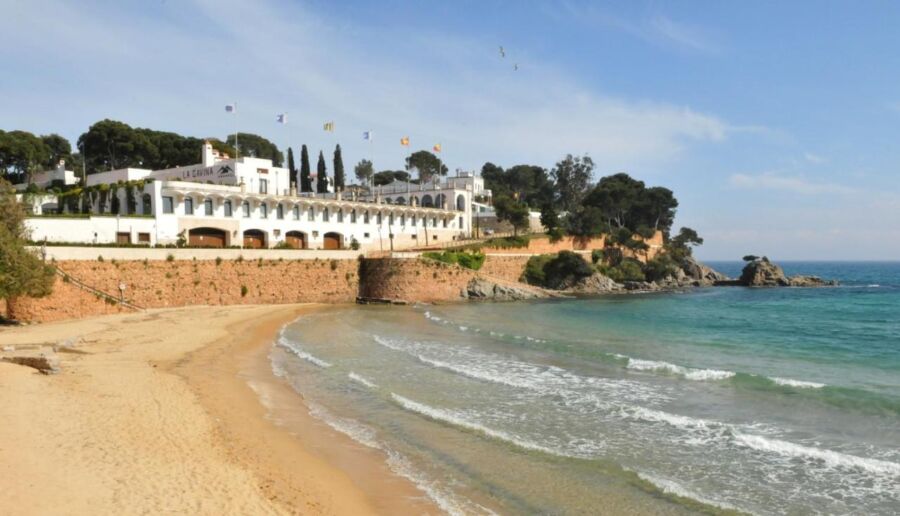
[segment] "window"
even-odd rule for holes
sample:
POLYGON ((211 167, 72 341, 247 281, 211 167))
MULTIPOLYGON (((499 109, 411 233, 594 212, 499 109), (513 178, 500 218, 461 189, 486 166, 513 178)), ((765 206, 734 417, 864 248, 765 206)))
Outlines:
POLYGON ((363 222, 366 224, 370 223, 369 222, 369 213, 370 212, 367 211, 363 212, 363 222))
POLYGON ((204 212, 206 216, 212 216, 213 214, 213 200, 211 199, 208 199, 204 200, 204 212))
POLYGON ((310 221, 314 221, 315 219, 315 210, 313 206, 310 206, 308 210, 308 220, 310 221))
POLYGON ((266 219, 268 216, 268 206, 266 203, 262 203, 261 205, 260 203, 260 218, 266 219))
POLYGON ((277 219, 281 220, 284 219, 284 209, 282 204, 278 204, 276 210, 276 215, 277 219))
POLYGON ((184 211, 185 215, 193 215, 194 209, 193 203, 193 199, 190 197, 186 197, 184 200, 184 211))
POLYGON ((364 238, 368 238, 370 237, 370 233, 364 233, 364 238))
POLYGON ((244 201, 242 204, 242 209, 243 217, 245 218, 249 218, 250 216, 250 206, 248 201, 244 201))
POLYGON ((417 222, 416 216, 414 215, 412 215, 411 218, 411 223, 410 221, 411 226, 415 227, 417 222))
POLYGON ((169 196, 162 197, 163 213, 166 214, 174 214, 174 202, 173 197, 169 196))
POLYGON ((259 181, 259 193, 262 194, 267 194, 267 183, 268 183, 267 179, 264 179, 260 178, 259 181))
POLYGON ((437 221, 436 217, 433 217, 432 220, 432 227, 436 228, 437 226, 437 221))
POLYGON ((446 228, 448 227, 448 221, 447 219, 443 219, 443 227, 446 228))
POLYGON ((393 226, 394 224, 394 214, 392 211, 389 215, 389 220, 388 224, 389 226, 393 226))
POLYGON ((322 217, 323 222, 328 222, 330 217, 329 210, 327 207, 323 209, 322 215, 323 219, 322 217))
POLYGON ((405 214, 401 214, 400 219, 400 224, 401 226, 405 226, 406 224, 406 216, 405 214))
POLYGON ((357 221, 357 215, 356 210, 352 210, 350 213, 350 222, 352 223, 356 223, 357 221))
POLYGON ((138 242, 140 243, 144 243, 149 244, 150 242, 150 233, 142 232, 138 234, 138 242))
POLYGON ((458 226, 459 228, 463 228, 464 221, 462 216, 459 217, 459 222, 458 226))
POLYGON ((377 213, 376 214, 376 223, 380 225, 382 224, 382 214, 383 213, 379 212, 377 213))
POLYGON ((299 206, 295 205, 292 210, 292 216, 293 220, 299 220, 300 218, 300 211, 299 206))
POLYGON ((343 210, 341 209, 339 209, 337 213, 337 221, 338 223, 342 223, 343 221, 343 210))
POLYGON ((233 215, 232 202, 233 201, 227 200, 223 203, 224 216, 226 217, 230 217, 233 215))

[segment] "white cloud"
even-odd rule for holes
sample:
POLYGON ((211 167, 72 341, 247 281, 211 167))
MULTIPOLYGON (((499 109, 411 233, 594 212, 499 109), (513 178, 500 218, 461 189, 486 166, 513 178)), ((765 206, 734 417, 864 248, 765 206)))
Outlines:
MULTIPOLYGON (((224 102, 239 101, 241 130, 257 132, 275 139, 280 145, 308 143, 312 152, 341 144, 350 160, 373 156, 378 168, 400 167, 405 150, 396 143, 401 136, 411 136, 414 148, 428 148, 441 141, 448 166, 472 169, 489 160, 508 165, 521 161, 550 165, 567 153, 590 153, 603 171, 671 163, 693 144, 724 141, 733 128, 714 115, 663 102, 615 97, 584 89, 564 71, 532 59, 517 72, 498 62, 493 42, 458 35, 396 31, 335 21, 298 5, 267 1, 253 2, 196 0, 182 3, 154 4, 151 14, 112 10, 108 4, 86 5, 75 11, 50 1, 27 3, 15 24, 4 27, 0 41, 15 42, 34 53, 33 60, 40 63, 50 51, 44 42, 57 35, 44 30, 42 13, 65 9, 67 27, 79 27, 79 39, 60 27, 69 43, 52 48, 54 59, 72 63, 65 70, 66 82, 49 92, 0 87, 0 93, 13 95, 0 111, 3 120, 41 120, 40 132, 50 132, 68 114, 79 121, 70 123, 79 132, 101 117, 119 117, 130 123, 203 136, 232 132, 232 121, 221 113, 224 102), (272 121, 274 113, 289 112, 292 125, 277 128, 272 121), (376 132, 376 143, 368 148, 359 135, 366 129, 376 132), (333 119, 338 127, 334 135, 321 133, 321 123, 333 119), (97 45, 116 47, 115 52, 97 52, 97 45), (66 110, 72 104, 82 106, 78 114, 66 110)), ((691 41, 677 26, 660 21, 657 25, 686 42, 691 41)))
POLYGON ((809 162, 815 164, 819 164, 826 163, 828 160, 825 158, 816 154, 807 151, 804 155, 804 159, 809 162))
POLYGON ((806 195, 829 194, 842 194, 855 192, 853 188, 833 183, 813 181, 799 176, 786 176, 771 172, 753 175, 738 173, 730 176, 729 183, 732 187, 740 189, 762 189, 789 192, 806 195))

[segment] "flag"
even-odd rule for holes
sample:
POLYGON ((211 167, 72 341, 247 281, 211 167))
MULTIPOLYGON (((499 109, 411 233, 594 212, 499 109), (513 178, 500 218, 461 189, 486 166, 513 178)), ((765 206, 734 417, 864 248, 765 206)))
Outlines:
POLYGON ((276 116, 276 121, 277 123, 286 124, 287 120, 287 114, 279 114, 277 115, 276 116))
POLYGON ((439 153, 441 152, 441 145, 439 142, 437 145, 436 143, 433 147, 434 152, 439 153))
POLYGON ((409 146, 410 141, 409 138, 410 137, 402 137, 400 140, 401 145, 404 146, 409 146))
POLYGON ((227 104, 225 107, 225 111, 229 113, 233 113, 236 112, 236 104, 227 104))
POLYGON ((372 141, 374 136, 373 132, 371 131, 367 131, 363 132, 363 139, 368 141, 372 141))
POLYGON ((335 127, 335 125, 333 121, 329 122, 326 122, 323 127, 324 131, 329 132, 333 132, 335 127))

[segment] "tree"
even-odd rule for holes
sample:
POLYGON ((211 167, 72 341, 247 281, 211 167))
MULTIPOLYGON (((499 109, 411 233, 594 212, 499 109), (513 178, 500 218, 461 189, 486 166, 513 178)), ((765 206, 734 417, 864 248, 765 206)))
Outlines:
POLYGON ((327 171, 323 153, 324 152, 320 151, 317 167, 316 190, 319 193, 328 193, 328 188, 327 171))
POLYGON ((666 247, 667 252, 671 255, 674 260, 681 262, 692 255, 692 248, 703 244, 703 240, 694 229, 686 227, 682 227, 677 235, 670 240, 666 247))
POLYGON ((405 171, 395 171, 385 170, 374 174, 373 179, 374 186, 380 186, 388 184, 394 181, 409 181, 410 177, 409 173, 405 171))
POLYGON ((502 196, 494 199, 494 207, 496 215, 498 221, 505 221, 510 223, 513 227, 514 235, 518 235, 518 231, 527 231, 530 227, 530 211, 528 207, 525 203, 512 199, 506 196, 502 196))
POLYGON ((525 203, 532 209, 540 209, 546 204, 553 201, 553 186, 545 169, 532 165, 517 165, 505 170, 491 163, 486 163, 482 168, 481 174, 484 179, 486 188, 491 190, 494 196, 507 196, 525 203))
POLYGON ((663 187, 651 187, 642 192, 636 207, 637 211, 636 215, 638 227, 644 225, 655 230, 662 230, 667 235, 673 223, 678 202, 675 198, 672 191, 663 187))
POLYGON ((582 157, 573 157, 570 153, 562 161, 558 162, 551 172, 555 187, 556 200, 560 209, 567 212, 575 210, 590 187, 594 166, 592 159, 586 155, 582 157))
POLYGON ((43 165, 48 169, 55 169, 60 160, 64 160, 68 163, 71 159, 72 150, 69 141, 65 138, 57 134, 53 133, 52 134, 40 136, 42 141, 49 151, 49 158, 43 165))
POLYGON ((425 150, 420 150, 406 158, 406 169, 410 171, 417 168, 420 182, 426 182, 431 181, 434 176, 439 175, 446 175, 448 171, 447 167, 441 163, 440 159, 434 154, 425 150))
POLYGON ((298 172, 295 166, 293 151, 291 147, 288 148, 287 158, 289 174, 289 185, 296 185, 297 181, 297 176, 298 172))
POLYGON ((301 149, 301 159, 300 182, 300 188, 301 192, 312 192, 311 171, 307 147, 304 143, 301 149))
POLYGON ((0 298, 9 300, 19 296, 43 297, 51 293, 54 277, 54 270, 24 247, 28 237, 24 221, 26 213, 23 206, 16 200, 15 192, 10 183, 0 178, 0 298))
POLYGON ((579 206, 573 211, 568 213, 566 217, 566 229, 569 234, 577 238, 585 239, 598 236, 603 233, 605 228, 603 215, 600 209, 592 206, 579 206))
POLYGON ((238 149, 243 156, 250 156, 263 159, 270 159, 275 167, 281 167, 283 163, 283 154, 274 143, 263 137, 252 133, 241 133, 236 141, 234 133, 228 136, 226 140, 228 144, 233 145, 237 142, 240 148, 238 149))
POLYGON ((374 172, 373 165, 371 161, 363 159, 354 167, 354 172, 357 180, 366 185, 369 185, 372 179, 374 172))
POLYGON ((159 159, 158 150, 145 132, 135 130, 123 122, 106 119, 93 124, 84 135, 79 136, 78 147, 82 149, 86 160, 88 174, 109 170, 119 169, 129 167, 141 167, 148 166, 159 159))
POLYGON ((335 191, 343 191, 345 184, 344 166, 343 164, 341 148, 339 144, 337 144, 334 153, 333 161, 334 169, 334 181, 335 191))
POLYGON ((0 173, 6 175, 9 180, 16 183, 27 182, 31 174, 42 169, 49 160, 51 155, 51 151, 41 138, 29 132, 23 131, 16 131, 4 132, 0 131, 0 173))
POLYGON ((560 220, 559 215, 553 203, 548 202, 543 205, 541 209, 540 222, 547 232, 549 234, 555 238, 563 236, 560 230, 560 220))

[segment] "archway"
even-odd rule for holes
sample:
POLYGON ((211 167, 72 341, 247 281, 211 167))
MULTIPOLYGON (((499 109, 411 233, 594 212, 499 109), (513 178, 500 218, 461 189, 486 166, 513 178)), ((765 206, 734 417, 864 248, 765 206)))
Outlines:
POLYGON ((227 244, 227 232, 221 229, 206 227, 188 229, 188 243, 190 246, 199 247, 224 248, 227 244))
POLYGON ((443 194, 438 194, 435 198, 435 207, 439 209, 444 209, 444 205, 446 204, 446 196, 443 194))
POLYGON ((402 196, 396 198, 395 204, 400 205, 405 205, 406 203, 406 199, 402 196))
POLYGON ((289 247, 296 249, 307 249, 307 237, 305 233, 298 231, 288 231, 285 236, 285 241, 289 247))
POLYGON ((457 211, 465 211, 465 196, 461 194, 459 194, 456 199, 456 207, 457 211))
POLYGON ((266 247, 266 237, 264 231, 253 229, 243 231, 243 246, 246 248, 257 249, 266 247))
POLYGON ((340 233, 330 232, 324 235, 324 243, 323 247, 327 250, 335 250, 343 248, 343 237, 340 233))
POLYGON ((429 194, 425 194, 421 199, 421 203, 420 203, 422 207, 434 207, 434 201, 431 195, 429 194))

